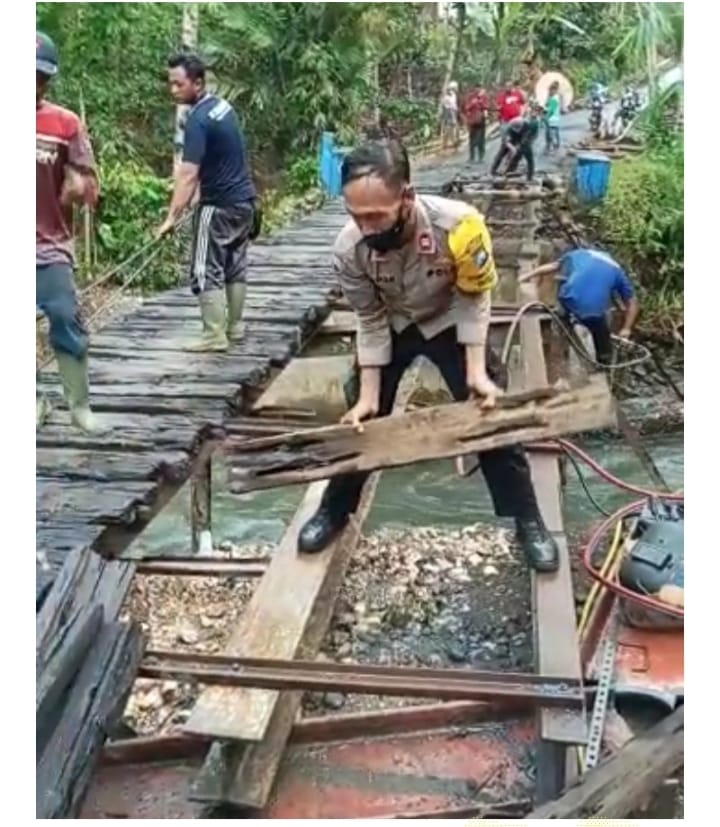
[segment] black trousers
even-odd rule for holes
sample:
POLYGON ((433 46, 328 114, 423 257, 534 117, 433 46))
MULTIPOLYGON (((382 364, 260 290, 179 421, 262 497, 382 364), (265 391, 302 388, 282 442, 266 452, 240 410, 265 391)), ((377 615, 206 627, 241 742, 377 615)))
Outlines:
MULTIPOLYGON (((465 401, 469 395, 465 371, 465 347, 458 344, 455 326, 450 327, 431 339, 426 340, 416 325, 411 325, 399 334, 393 333, 393 361, 382 369, 379 416, 386 416, 391 413, 400 381, 405 371, 418 356, 425 356, 437 366, 455 401, 465 401)), ((517 517, 531 519, 538 517, 538 508, 525 453, 519 445, 478 453, 481 468, 491 494, 496 514, 501 517, 517 517)), ((331 478, 322 503, 337 515, 349 514, 356 510, 367 473, 361 472, 331 478)), ((490 352, 487 367, 488 375, 500 385, 507 384, 490 352)), ((346 386, 352 395, 348 402, 355 405, 359 385, 355 382, 346 386)))
POLYGON ((469 126, 469 157, 471 162, 474 161, 476 156, 478 161, 484 160, 485 150, 486 128, 485 120, 482 123, 469 126))
MULTIPOLYGON (((527 179, 531 180, 534 174, 535 164, 532 144, 526 144, 516 151, 508 166, 507 173, 515 172, 520 162, 524 158, 527 164, 527 179)), ((491 174, 496 175, 504 158, 508 155, 512 144, 507 142, 503 142, 493 162, 491 169, 491 174)))
POLYGON ((248 246, 255 216, 253 204, 249 201, 230 207, 219 207, 207 204, 201 204, 194 215, 193 238, 191 252, 190 283, 193 294, 198 295, 206 291, 222 289, 225 285, 245 281, 248 267, 248 246))
POLYGON ((565 324, 571 335, 574 336, 573 325, 574 321, 584 326, 589 332, 593 341, 596 355, 596 361, 603 365, 611 366, 613 355, 613 348, 610 328, 605 317, 596 317, 580 319, 575 320, 573 316, 563 309, 561 317, 565 324))

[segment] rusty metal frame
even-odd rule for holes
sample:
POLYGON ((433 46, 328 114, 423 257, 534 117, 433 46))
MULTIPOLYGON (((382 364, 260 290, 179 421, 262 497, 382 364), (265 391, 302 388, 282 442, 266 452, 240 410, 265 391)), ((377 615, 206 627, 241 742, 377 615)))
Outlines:
POLYGON ((140 667, 139 676, 158 679, 195 679, 202 683, 281 690, 332 691, 407 697, 430 697, 439 699, 484 701, 502 698, 532 703, 540 707, 583 708, 586 691, 578 681, 531 674, 488 672, 476 670, 440 669, 344 664, 329 664, 315 661, 279 660, 264 658, 248 658, 169 651, 148 650, 140 667))
MULTIPOLYGON (((303 718, 295 723, 287 745, 322 744, 359 738, 379 737, 419 732, 430 732, 455 726, 470 726, 485 722, 501 722, 507 718, 530 713, 533 705, 520 700, 503 698, 492 702, 453 701, 404 707, 303 718)), ((203 758, 208 748, 208 739, 188 732, 167 735, 145 736, 121 739, 109 743, 104 747, 101 758, 101 765, 112 766, 203 758)))

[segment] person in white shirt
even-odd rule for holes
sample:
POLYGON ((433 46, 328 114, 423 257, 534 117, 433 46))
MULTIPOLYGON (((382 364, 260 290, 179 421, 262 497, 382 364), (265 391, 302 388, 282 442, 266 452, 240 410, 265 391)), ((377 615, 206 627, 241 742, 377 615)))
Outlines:
POLYGON ((448 85, 441 104, 441 125, 442 145, 444 150, 450 146, 456 146, 459 142, 458 115, 459 104, 458 103, 458 85, 455 81, 451 81, 448 85))

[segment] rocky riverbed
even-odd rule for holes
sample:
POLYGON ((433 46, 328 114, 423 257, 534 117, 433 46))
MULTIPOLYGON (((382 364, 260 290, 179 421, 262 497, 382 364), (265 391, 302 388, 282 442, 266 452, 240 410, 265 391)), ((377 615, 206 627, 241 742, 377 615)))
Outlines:
MULTIPOLYGON (((351 561, 320 657, 341 663, 360 662, 399 665, 447 666, 527 670, 532 662, 529 574, 510 531, 481 523, 452 531, 444 528, 381 529, 364 538, 351 561)), ((246 580, 152 576, 137 578, 129 609, 141 621, 150 637, 149 646, 216 653, 222 649, 252 593, 253 582, 246 580)), ((174 730, 185 722, 197 694, 196 686, 172 681, 139 680, 127 706, 126 722, 140 733, 174 730)), ((351 711, 411 703, 415 700, 309 693, 304 698, 304 711, 314 714, 340 710, 351 711)), ((272 545, 231 547, 225 543, 228 556, 239 557, 272 554, 272 545)))

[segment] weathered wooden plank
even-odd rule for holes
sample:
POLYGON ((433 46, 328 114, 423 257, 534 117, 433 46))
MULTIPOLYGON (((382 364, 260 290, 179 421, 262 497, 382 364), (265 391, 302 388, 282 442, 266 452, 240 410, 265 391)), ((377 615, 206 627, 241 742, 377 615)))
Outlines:
POLYGON ((72 818, 76 816, 90 780, 93 767, 106 735, 121 715, 131 688, 142 653, 142 638, 138 628, 118 623, 112 623, 105 626, 97 638, 68 694, 67 704, 48 744, 38 757, 36 771, 36 818, 72 818))
MULTIPOLYGON (((538 672, 552 676, 567 676, 580 678, 582 674, 576 630, 575 606, 568 546, 564 531, 561 503, 561 481, 558 461, 555 457, 534 453, 528 458, 539 507, 547 528, 555 538, 559 552, 559 569, 553 574, 533 574, 532 585, 536 638, 535 643, 536 665, 538 672)), ((520 336, 524 367, 524 388, 529 390, 547 384, 547 372, 539 320, 527 315, 520 323, 520 336)), ((586 737, 586 727, 582 716, 574 714, 562 714, 544 707, 540 712, 541 738, 548 741, 570 744, 584 743, 586 737)), ((518 286, 518 300, 524 303, 537 297, 536 286, 529 281, 518 286)), ((591 382, 602 393, 608 406, 615 407, 603 377, 593 377, 591 382)), ((520 273, 532 268, 533 262, 527 259, 520 264, 520 273)))
POLYGON ((49 642, 46 638, 43 642, 47 648, 36 652, 36 752, 41 753, 52 733, 56 710, 68 685, 72 682, 85 658, 86 654, 101 627, 103 620, 103 607, 96 604, 78 610, 67 622, 61 632, 49 642))
MULTIPOLYGON (((300 709, 302 692, 264 692, 255 697, 265 698, 265 735, 259 743, 236 745, 213 745, 201 775, 197 779, 193 795, 202 800, 213 802, 225 801, 241 807, 260 809, 266 805, 280 767, 284 751, 300 709)), ((311 658, 315 656, 327 631, 336 599, 350 558, 359 540, 363 524, 370 510, 380 475, 372 474, 364 487, 358 508, 345 530, 321 555, 327 559, 327 570, 316 570, 321 577, 314 599, 307 603, 304 616, 295 616, 302 622, 295 626, 294 640, 286 636, 279 647, 277 657, 282 657, 280 651, 293 658, 311 658)), ((417 371, 405 379, 399 391, 394 410, 402 411, 411 395, 417 379, 417 371)), ((292 576, 292 571, 299 563, 301 572, 306 568, 296 554, 284 563, 290 570, 287 576, 292 576)), ((288 528, 287 541, 290 549, 296 548, 297 535, 288 528)), ((326 482, 310 485, 305 499, 312 498, 315 486, 325 488, 326 482)), ((312 582, 305 586, 310 598, 312 582)), ((262 641, 258 651, 264 651, 262 641)), ((255 720, 263 721, 258 713, 255 720)), ((259 701, 253 699, 260 711, 259 701)), ((304 510, 304 502, 299 509, 304 510)))
POLYGON ((191 450, 203 435, 210 433, 213 427, 219 427, 222 421, 222 410, 217 413, 211 423, 185 416, 169 414, 148 415, 129 412, 121 414, 96 410, 96 419, 106 431, 101 436, 85 435, 69 424, 66 412, 61 415, 54 410, 44 427, 36 433, 36 448, 58 448, 115 452, 153 452, 153 450, 173 448, 191 450))
MULTIPOLYGON (((215 384, 200 381, 194 382, 190 380, 183 383, 168 381, 153 383, 138 381, 131 377, 125 382, 118 381, 110 382, 97 382, 91 375, 90 386, 91 402, 94 408, 102 408, 102 397, 108 396, 116 399, 122 397, 124 389, 130 396, 138 398, 145 397, 165 399, 190 400, 217 400, 230 401, 239 400, 242 396, 242 388, 233 383, 215 384)), ((49 378, 43 382, 43 386, 52 389, 59 388, 59 382, 49 378)), ((253 381, 246 384, 255 384, 253 381)))
MULTIPOLYGON (((332 554, 297 555, 297 536, 303 524, 316 512, 327 483, 318 483, 309 490, 272 558, 267 572, 256 589, 226 647, 226 653, 249 656, 263 654, 270 657, 290 656, 297 645, 322 583, 331 565, 340 560, 341 546, 332 554)), ((260 740, 267 730, 272 703, 278 694, 255 690, 239 690, 211 686, 200 696, 185 727, 190 732, 216 738, 260 740)))
MULTIPOLYGON (((297 554, 297 533, 306 519, 314 513, 326 486, 325 482, 313 483, 256 592, 265 591, 257 616, 241 626, 231 640, 232 652, 271 652, 270 657, 313 657, 317 652, 327 629, 347 565, 360 536, 362 524, 368 513, 376 488, 378 475, 373 475, 365 487, 358 511, 345 530, 319 557, 325 558, 318 564, 305 565, 307 556, 297 554), (293 595, 279 606, 268 607, 272 594, 293 595), (270 571, 282 550, 286 558, 278 562, 271 578, 270 571), (271 616, 269 629, 263 629, 268 612, 271 616)), ((303 693, 231 689, 216 687, 205 691, 217 695, 214 721, 210 718, 194 723, 195 709, 185 728, 190 732, 258 743, 213 746, 202 774, 198 778, 192 792, 193 799, 209 802, 228 802, 240 807, 262 808, 267 802, 300 706, 303 693)))
POLYGON ((87 450, 52 448, 41 448, 36 451, 36 473, 48 479, 84 480, 103 482, 149 480, 181 481, 188 475, 191 464, 191 456, 185 451, 158 452, 116 452, 91 449, 87 450))
POLYGON ((681 706, 649 730, 635 738, 584 776, 557 800, 547 803, 528 814, 526 819, 614 819, 626 817, 639 808, 658 786, 684 764, 684 707, 681 706))
POLYGON ((365 423, 363 433, 358 433, 348 426, 331 426, 290 435, 239 442, 229 439, 222 445, 232 464, 232 489, 238 492, 300 483, 360 470, 369 471, 434 459, 451 458, 472 452, 489 450, 507 445, 545 439, 564 434, 606 427, 614 422, 614 409, 606 388, 593 381, 585 387, 567 392, 543 391, 501 398, 495 410, 485 411, 474 401, 448 404, 419 410, 399 416, 385 417, 365 423))
POLYGON ((51 524, 37 524, 36 529, 36 553, 40 555, 46 554, 50 565, 54 565, 63 560, 67 552, 78 547, 90 546, 99 537, 103 530, 102 526, 81 523, 77 521, 69 523, 57 523, 53 521, 51 524), (54 557, 55 553, 60 556, 54 557))
MULTIPOLYGON (((132 423, 134 416, 144 416, 151 420, 155 417, 176 416, 195 418, 200 433, 206 427, 221 423, 227 411, 227 399, 223 397, 216 399, 186 397, 176 398, 149 397, 142 395, 105 393, 99 398, 92 398, 93 408, 96 414, 120 417, 127 417, 132 423)), ((58 413, 53 412, 49 421, 59 428, 68 420, 66 411, 58 413)), ((152 425, 148 427, 139 427, 135 437, 141 443, 152 431, 152 425)), ((112 438, 122 441, 121 427, 115 426, 117 432, 112 438)), ((47 430, 45 425, 38 433, 38 438, 47 430)), ((47 390, 57 390, 59 386, 55 385, 47 390)), ((43 383, 38 381, 38 387, 43 387, 43 383)))
POLYGON ((128 482, 107 484, 99 483, 89 485, 84 482, 63 482, 56 480, 36 477, 36 519, 38 523, 56 523, 71 520, 75 520, 106 524, 119 523, 129 524, 135 520, 137 507, 151 502, 153 493, 157 485, 154 481, 140 482, 128 482))

